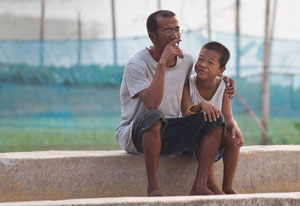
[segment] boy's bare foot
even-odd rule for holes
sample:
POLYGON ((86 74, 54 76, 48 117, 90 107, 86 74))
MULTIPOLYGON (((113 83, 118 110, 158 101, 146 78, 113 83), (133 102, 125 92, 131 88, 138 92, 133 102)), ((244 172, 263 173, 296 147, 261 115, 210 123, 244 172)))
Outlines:
POLYGON ((226 194, 224 192, 220 190, 217 186, 212 186, 208 188, 213 192, 213 193, 217 195, 221 195, 226 194))
POLYGON ((215 195, 210 189, 206 188, 201 189, 199 188, 192 188, 192 189, 189 195, 215 195))
POLYGON ((231 188, 224 188, 222 189, 224 193, 225 191, 225 194, 239 194, 235 189, 231 188))

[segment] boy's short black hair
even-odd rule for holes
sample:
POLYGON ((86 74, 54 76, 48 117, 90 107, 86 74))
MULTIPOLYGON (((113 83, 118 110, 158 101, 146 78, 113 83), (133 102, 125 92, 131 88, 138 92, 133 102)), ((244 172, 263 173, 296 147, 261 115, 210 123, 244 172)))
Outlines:
POLYGON ((226 66, 227 63, 230 57, 230 53, 228 49, 222 44, 218 42, 212 41, 207 43, 202 47, 202 49, 206 48, 204 49, 212 50, 216 52, 220 55, 219 63, 221 68, 226 66))
POLYGON ((175 16, 176 16, 174 12, 166 10, 161 10, 157 11, 153 13, 148 17, 147 22, 147 29, 148 33, 151 32, 156 32, 158 28, 157 21, 156 22, 157 18, 158 17, 162 17, 169 18, 175 16))

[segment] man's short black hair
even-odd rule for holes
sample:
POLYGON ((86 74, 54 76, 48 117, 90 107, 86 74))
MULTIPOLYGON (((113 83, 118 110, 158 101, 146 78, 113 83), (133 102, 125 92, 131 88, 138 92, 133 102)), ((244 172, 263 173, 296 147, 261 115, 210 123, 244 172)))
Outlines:
POLYGON ((157 17, 162 17, 169 18, 175 16, 176 16, 174 12, 166 10, 161 10, 157 11, 153 13, 148 17, 147 22, 147 29, 148 33, 151 32, 156 32, 158 28, 157 21, 157 17))
POLYGON ((226 66, 227 63, 230 57, 230 53, 228 49, 222 44, 218 42, 212 41, 207 43, 201 48, 204 49, 212 50, 216 52, 220 55, 219 63, 221 68, 226 66))

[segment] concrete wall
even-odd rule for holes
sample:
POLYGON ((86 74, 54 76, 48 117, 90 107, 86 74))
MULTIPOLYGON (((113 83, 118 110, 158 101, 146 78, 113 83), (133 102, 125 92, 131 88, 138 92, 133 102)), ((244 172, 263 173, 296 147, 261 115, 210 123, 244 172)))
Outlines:
MULTIPOLYGON (((48 151, 46 152, 6 153, 0 154, 0 202, 39 200, 55 200, 81 198, 113 197, 132 196, 146 196, 146 189, 147 183, 144 163, 144 159, 142 155, 129 155, 122 151, 48 151)), ((242 148, 237 171, 234 183, 234 187, 242 193, 290 192, 300 191, 300 146, 294 145, 288 145, 286 146, 250 146, 242 148)), ((193 182, 197 166, 197 163, 192 156, 181 155, 174 158, 170 158, 165 156, 161 156, 159 169, 160 177, 164 195, 187 195, 193 182)), ((216 176, 220 184, 222 177, 222 160, 216 164, 216 176)))
POLYGON ((0 206, 201 206, 250 206, 300 206, 300 192, 296 193, 270 193, 229 195, 209 196, 178 196, 156 197, 128 197, 102 198, 80 199, 65 200, 51 201, 38 201, 20 202, 0 203, 0 206))

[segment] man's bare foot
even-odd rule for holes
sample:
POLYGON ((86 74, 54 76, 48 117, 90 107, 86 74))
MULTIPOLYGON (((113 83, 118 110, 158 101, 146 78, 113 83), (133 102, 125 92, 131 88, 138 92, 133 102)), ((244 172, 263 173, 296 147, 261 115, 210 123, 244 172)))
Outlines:
POLYGON ((192 189, 189 195, 215 195, 210 189, 206 188, 201 189, 199 188, 192 188, 192 189))
POLYGON ((225 194, 238 194, 238 193, 235 189, 231 188, 223 188, 224 189, 222 189, 224 193, 225 191, 225 194))
POLYGON ((160 188, 154 187, 152 187, 148 186, 148 194, 149 198, 151 196, 162 196, 162 194, 160 188))

